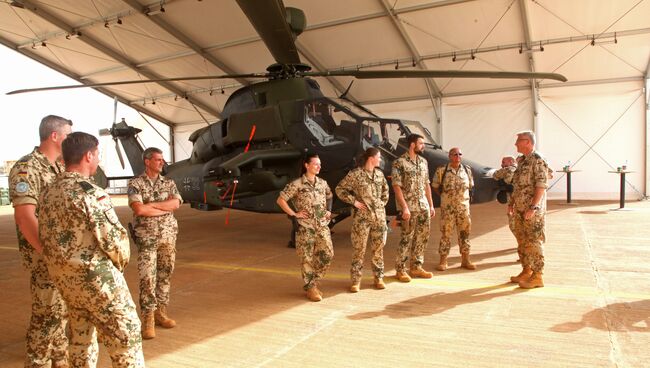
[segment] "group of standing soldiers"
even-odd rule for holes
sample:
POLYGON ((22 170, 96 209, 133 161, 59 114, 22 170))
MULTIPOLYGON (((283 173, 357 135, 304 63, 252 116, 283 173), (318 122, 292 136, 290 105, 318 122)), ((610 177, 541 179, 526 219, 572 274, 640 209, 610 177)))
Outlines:
POLYGON ((130 258, 130 248, 127 231, 120 223, 108 194, 93 181, 100 159, 97 137, 81 132, 71 133, 72 121, 58 116, 50 115, 43 118, 39 127, 40 145, 16 163, 10 173, 10 194, 13 202, 19 247, 25 267, 30 271, 32 313, 26 339, 27 351, 25 367, 96 367, 98 357, 98 338, 106 346, 114 367, 145 367, 141 339, 155 337, 154 324, 168 328, 175 327, 175 321, 166 316, 169 297, 170 279, 174 266, 177 225, 172 213, 183 201, 174 183, 160 175, 164 162, 161 149, 149 148, 143 154, 145 172, 128 183, 129 202, 135 217, 135 242, 138 249, 138 268, 140 280, 140 305, 143 318, 142 326, 123 274, 130 258))
MULTIPOLYGON (((155 324, 170 329, 177 323, 167 315, 171 275, 175 261, 175 244, 178 226, 172 213, 183 203, 174 182, 161 176, 164 163, 161 149, 149 148, 143 154, 145 172, 130 181, 128 187, 128 201, 135 214, 134 240, 137 247, 142 325, 123 274, 130 258, 127 230, 120 224, 108 194, 91 179, 99 166, 98 139, 83 132, 71 133, 72 121, 51 115, 42 119, 39 129, 40 145, 16 163, 10 174, 10 193, 14 207, 19 247, 25 267, 30 271, 32 314, 26 340, 27 348, 25 367, 92 367, 97 365, 98 335, 107 349, 115 367, 144 367, 141 338, 155 338, 155 324)), ((419 155, 424 149, 423 137, 413 134, 407 138, 408 151, 393 163, 391 179, 402 228, 395 265, 397 280, 411 282, 411 277, 432 278, 432 273, 423 269, 424 253, 430 234, 430 220, 435 214, 431 188, 441 197, 441 234, 438 270, 446 271, 453 227, 457 228, 462 267, 471 270, 477 268, 469 259, 471 222, 469 209, 470 191, 473 185, 471 169, 461 163, 462 152, 456 146, 449 151, 450 163, 436 170, 433 183, 429 180, 427 161, 419 155)), ((508 203, 508 212, 522 262, 522 272, 510 280, 525 288, 542 287, 544 227, 548 164, 534 149, 536 136, 531 132, 520 132, 515 143, 520 154, 515 169, 505 167, 498 174, 515 187, 508 203)), ((327 183, 318 176, 322 165, 317 155, 309 155, 304 162, 303 175, 286 186, 277 200, 278 206, 297 221, 296 250, 300 258, 305 291, 311 301, 323 300, 318 286, 334 256, 329 227, 333 195, 327 183)), ((385 289, 383 251, 387 237, 386 206, 390 198, 387 180, 379 169, 382 154, 372 146, 365 151, 359 167, 351 171, 336 187, 337 197, 353 206, 351 281, 350 292, 359 292, 366 245, 370 242, 375 289, 385 289)))
MULTIPOLYGON (((423 269, 424 253, 430 234, 430 220, 435 214, 432 197, 432 189, 441 197, 441 237, 438 251, 440 259, 437 269, 444 272, 447 268, 452 234, 455 226, 457 232, 462 268, 475 271, 476 265, 470 261, 470 198, 474 183, 471 168, 461 163, 462 152, 457 146, 449 150, 449 163, 436 169, 432 183, 429 178, 428 163, 420 154, 424 149, 424 138, 413 133, 407 139, 408 151, 393 162, 391 177, 400 222, 401 234, 395 265, 395 278, 401 282, 410 282, 412 277, 431 278, 432 273, 423 269)), ((511 277, 511 282, 517 283, 523 288, 542 287, 544 227, 548 164, 534 149, 535 141, 534 133, 526 131, 517 134, 516 148, 521 155, 518 159, 519 167, 507 167, 497 172, 495 179, 507 178, 507 182, 515 187, 509 198, 508 211, 511 228, 516 237, 523 270, 519 275, 511 277)), ((296 250, 301 262, 301 271, 307 298, 312 301, 321 301, 323 297, 319 284, 330 264, 334 254, 329 227, 333 194, 326 181, 318 177, 321 167, 319 156, 312 154, 305 157, 302 176, 288 184, 276 200, 282 210, 297 221, 296 250)), ((360 291, 364 256, 368 242, 372 253, 372 271, 374 275, 374 288, 385 289, 383 251, 387 236, 386 206, 389 199, 388 183, 380 169, 381 155, 377 148, 371 147, 364 152, 358 167, 349 172, 336 188, 338 198, 352 206, 353 221, 351 233, 352 251, 350 292, 360 291)))

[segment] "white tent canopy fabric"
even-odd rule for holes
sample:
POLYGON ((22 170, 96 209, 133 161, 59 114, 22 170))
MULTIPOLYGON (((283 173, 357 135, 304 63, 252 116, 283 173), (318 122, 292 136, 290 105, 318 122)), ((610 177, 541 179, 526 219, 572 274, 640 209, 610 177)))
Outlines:
MULTIPOLYGON (((318 71, 349 69, 373 70, 422 69, 559 72, 567 77, 570 82, 455 78, 378 80, 356 80, 348 96, 381 115, 422 121, 445 147, 461 146, 468 157, 494 167, 504 154, 514 154, 513 133, 525 129, 538 130, 540 148, 555 169, 560 169, 570 161, 575 170, 574 189, 576 198, 617 198, 618 178, 608 172, 625 163, 636 172, 628 176, 627 195, 642 198, 647 191, 647 82, 650 66, 650 0, 331 0, 325 1, 285 0, 285 5, 303 9, 309 24, 296 43, 302 60, 318 71)), ((82 0, 0 0, 0 43, 84 83, 91 83, 171 77, 263 72, 274 60, 234 0, 82 0)), ((104 87, 99 90, 173 127, 175 160, 183 159, 192 149, 186 138, 195 129, 217 120, 229 95, 237 88, 256 80, 241 78, 104 87)), ((316 78, 327 96, 340 95, 350 83, 352 77, 316 78)), ((565 195, 564 176, 558 172, 552 182, 551 196, 565 195)))

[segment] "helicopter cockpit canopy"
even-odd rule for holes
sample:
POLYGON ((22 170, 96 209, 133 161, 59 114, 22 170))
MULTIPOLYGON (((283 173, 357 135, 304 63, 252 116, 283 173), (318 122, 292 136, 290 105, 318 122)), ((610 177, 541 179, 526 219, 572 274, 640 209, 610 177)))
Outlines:
POLYGON ((348 101, 343 99, 321 98, 317 99, 304 101, 305 125, 312 136, 312 141, 324 148, 341 148, 342 144, 360 144, 363 150, 372 146, 379 147, 387 153, 397 152, 398 145, 406 145, 406 137, 413 133, 423 136, 425 144, 439 148, 429 131, 417 121, 380 118, 348 101))

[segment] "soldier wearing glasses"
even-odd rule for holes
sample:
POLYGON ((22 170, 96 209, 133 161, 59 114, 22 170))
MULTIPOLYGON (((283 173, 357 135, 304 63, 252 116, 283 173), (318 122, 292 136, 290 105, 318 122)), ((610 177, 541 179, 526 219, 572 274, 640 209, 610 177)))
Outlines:
POLYGON ((522 154, 512 180, 513 192, 508 205, 508 213, 514 217, 514 233, 518 243, 523 246, 522 270, 520 274, 510 278, 511 282, 516 283, 523 288, 544 287, 542 276, 544 265, 543 244, 545 240, 545 225, 546 193, 548 178, 548 164, 544 159, 535 149, 535 134, 529 130, 517 133, 516 147, 518 152, 522 154))
POLYGON ((460 267, 470 270, 477 268, 470 260, 470 245, 469 236, 471 227, 470 206, 470 192, 474 185, 471 168, 461 163, 462 153, 459 147, 452 147, 449 152, 449 164, 437 168, 432 185, 433 189, 441 198, 441 236, 439 248, 440 261, 437 269, 444 272, 448 266, 447 260, 451 245, 451 237, 455 225, 458 233, 458 243, 462 259, 460 267))

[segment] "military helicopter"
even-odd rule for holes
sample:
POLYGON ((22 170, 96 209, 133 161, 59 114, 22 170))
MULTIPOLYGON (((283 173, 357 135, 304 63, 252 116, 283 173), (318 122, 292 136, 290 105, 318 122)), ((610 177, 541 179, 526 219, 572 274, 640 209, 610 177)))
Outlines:
MULTIPOLYGON (((189 139, 194 145, 188 159, 166 166, 166 176, 174 180, 185 202, 200 210, 218 210, 224 207, 263 213, 281 213, 275 199, 286 184, 300 175, 301 159, 307 152, 319 154, 322 164, 321 176, 333 188, 356 164, 355 158, 368 147, 378 147, 384 159, 381 169, 389 178, 392 162, 407 150, 406 137, 414 132, 424 137, 426 150, 421 154, 428 162, 431 177, 435 168, 448 162, 448 155, 434 140, 428 130, 416 121, 383 118, 345 98, 345 93, 337 99, 324 96, 317 81, 310 77, 329 76, 352 76, 356 78, 433 78, 438 77, 551 79, 567 81, 562 75, 549 73, 465 71, 398 70, 373 71, 355 70, 312 72, 308 65, 301 63, 294 41, 307 25, 305 15, 301 9, 285 7, 281 0, 237 0, 240 6, 277 62, 267 68, 267 73, 192 77, 142 81, 130 81, 40 88, 10 92, 15 93, 45 90, 118 85, 148 82, 229 78, 262 78, 267 80, 240 88, 229 97, 222 112, 222 119, 192 133, 189 139)), ((141 155, 143 149, 136 139, 138 131, 123 121, 114 125, 108 133, 120 140, 135 174, 143 171, 141 155)), ((488 176, 490 168, 475 162, 464 160, 471 168, 475 180, 474 203, 493 201, 499 192, 507 189, 488 176)), ((350 214, 349 204, 334 200, 332 227, 350 214)), ((390 201, 386 211, 389 216, 396 215, 395 202, 390 201)))

